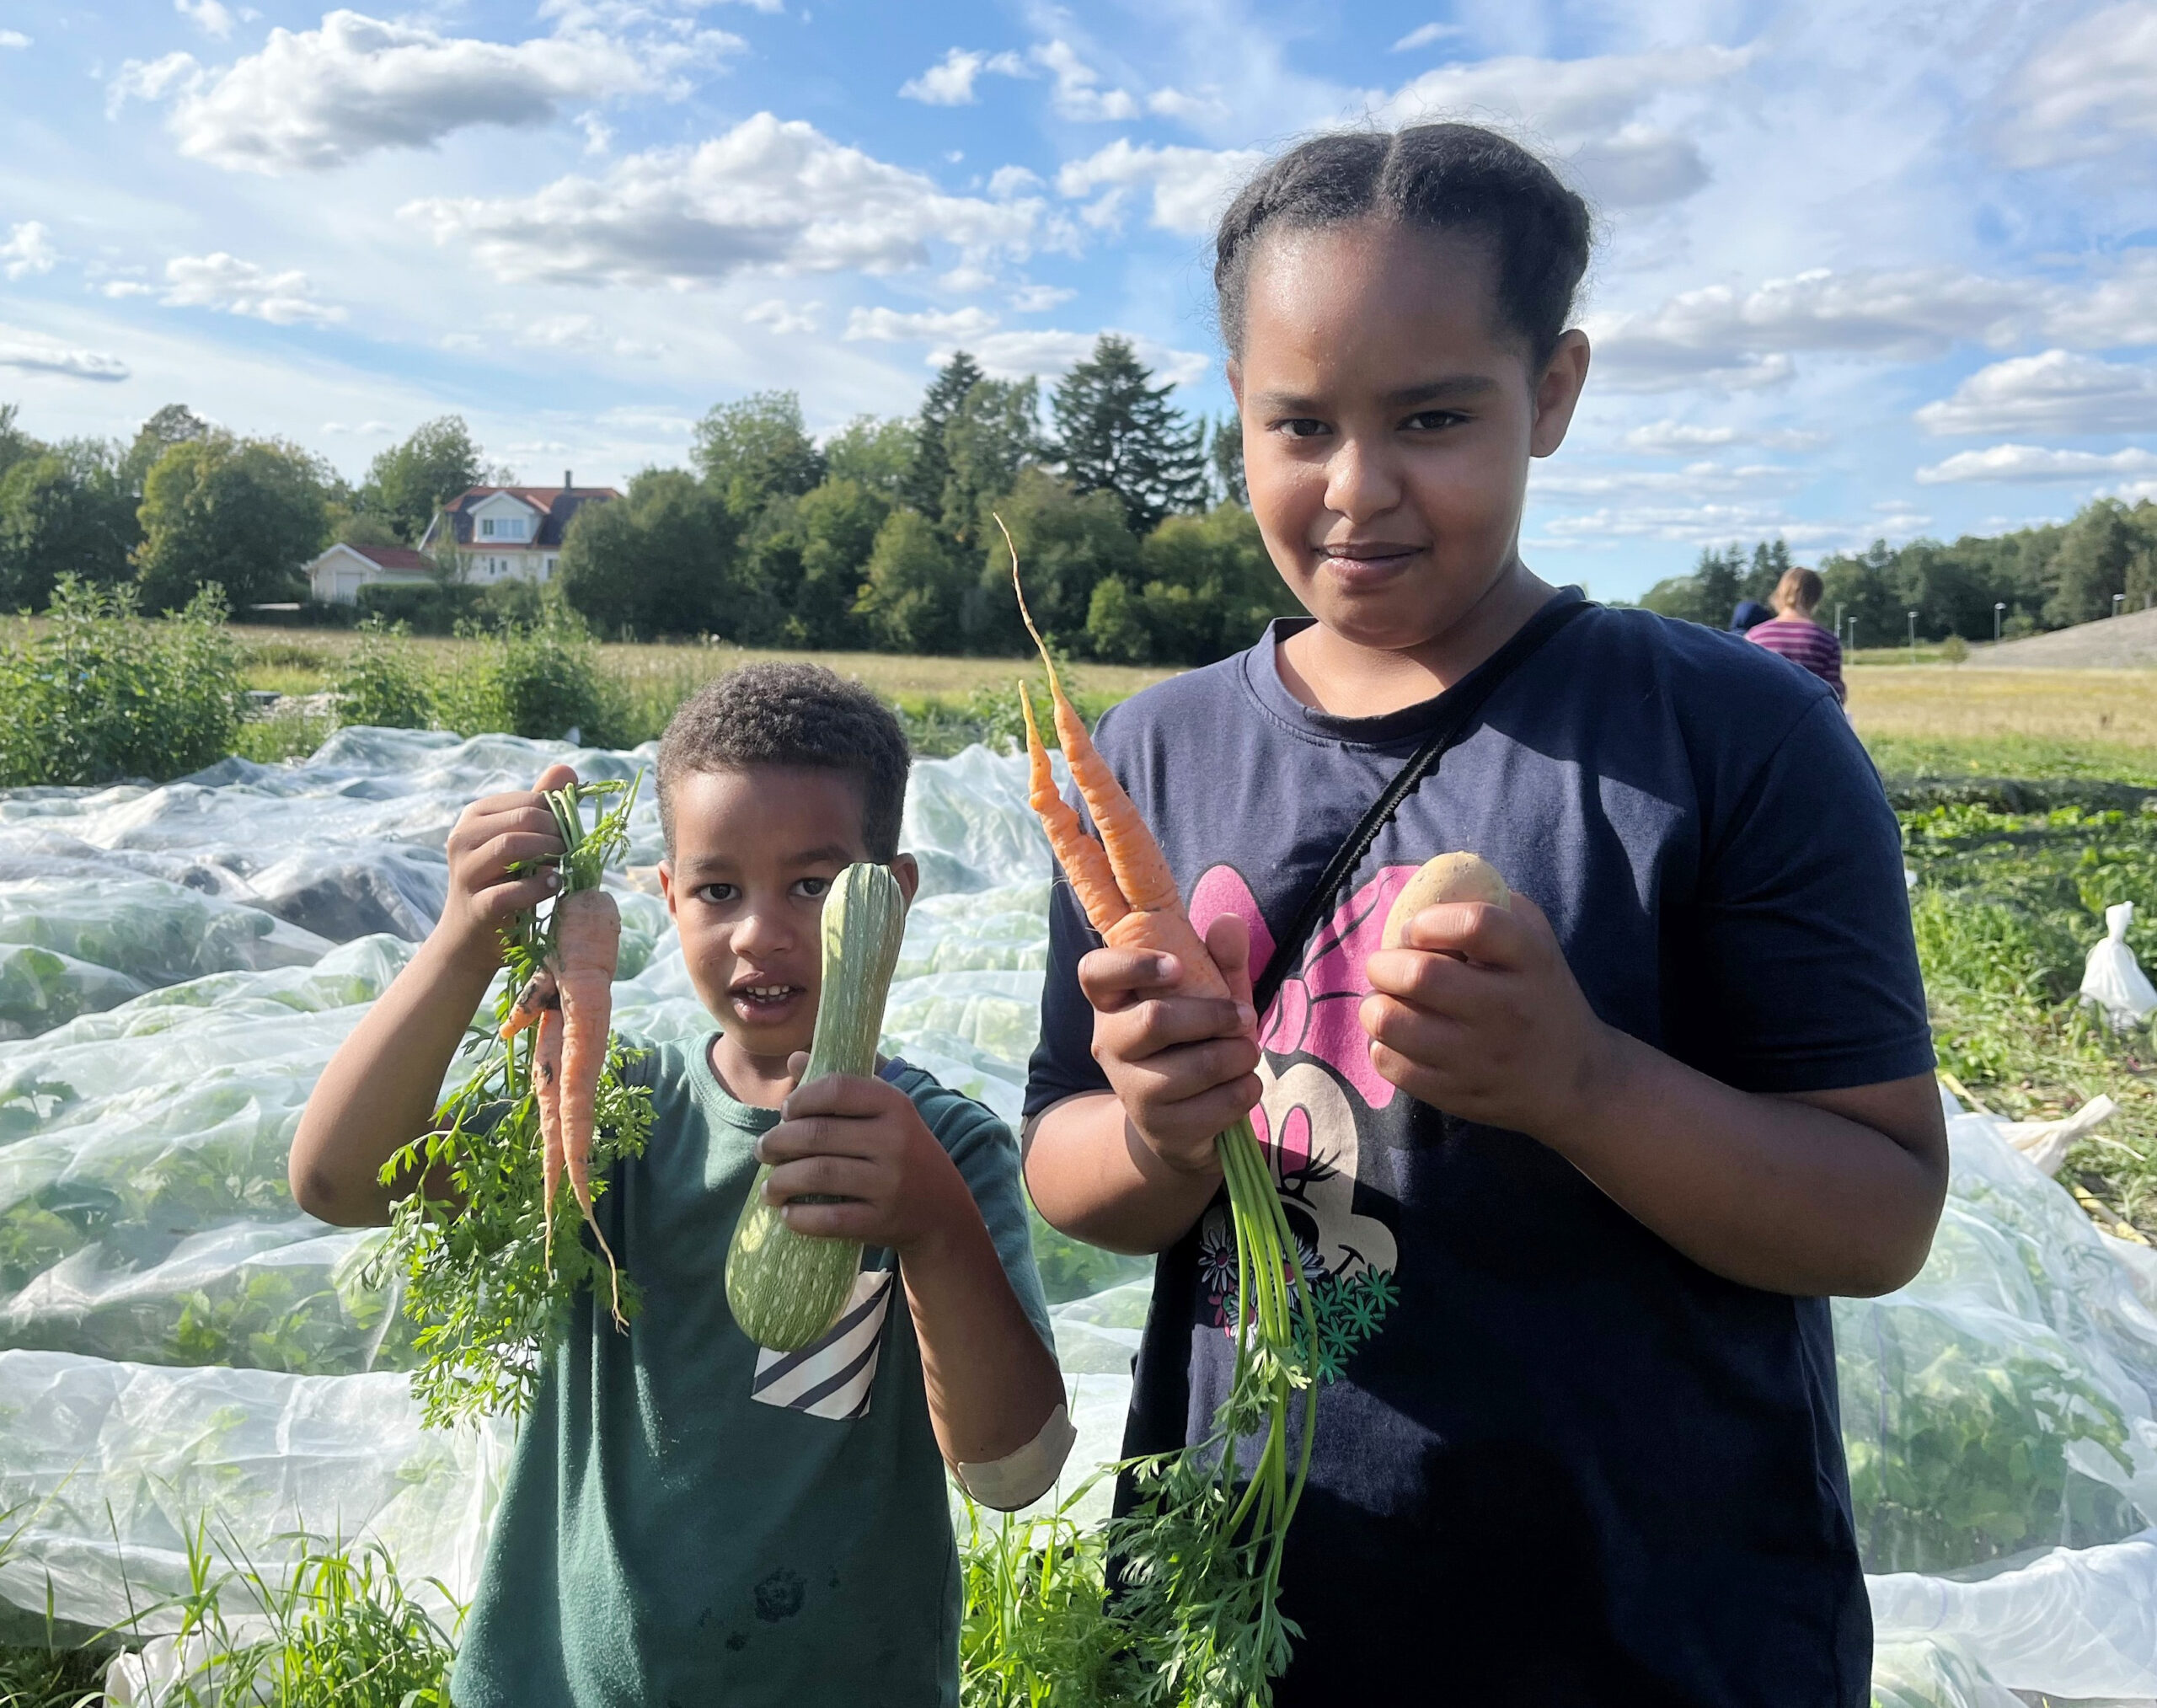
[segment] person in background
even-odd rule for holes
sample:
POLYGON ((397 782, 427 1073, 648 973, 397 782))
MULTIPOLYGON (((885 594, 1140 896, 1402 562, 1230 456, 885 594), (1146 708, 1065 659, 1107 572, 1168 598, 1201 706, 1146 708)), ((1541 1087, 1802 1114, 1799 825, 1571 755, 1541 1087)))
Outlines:
POLYGON ((1745 634, 1758 624, 1770 619, 1774 614, 1769 607, 1758 601, 1748 598, 1739 602, 1735 607, 1728 631, 1736 634, 1745 634))
POLYGON ((1809 568, 1794 567, 1784 573, 1771 598, 1777 615, 1748 629, 1745 639, 1790 660, 1817 677, 1833 688, 1839 702, 1847 700, 1841 670, 1842 652, 1839 640, 1818 624, 1814 615, 1825 589, 1819 573, 1809 568))

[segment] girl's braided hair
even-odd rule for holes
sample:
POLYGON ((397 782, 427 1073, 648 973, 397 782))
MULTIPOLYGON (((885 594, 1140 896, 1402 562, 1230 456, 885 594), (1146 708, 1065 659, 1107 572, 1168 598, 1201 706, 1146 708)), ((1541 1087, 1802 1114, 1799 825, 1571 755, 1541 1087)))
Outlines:
POLYGON ((1232 356, 1241 352, 1245 291, 1252 254, 1269 229, 1304 230, 1375 217, 1427 230, 1464 233, 1487 241, 1496 262, 1499 310, 1528 344, 1536 369, 1548 361, 1565 327, 1591 248, 1591 221, 1587 206, 1534 153, 1496 132, 1468 124, 1434 122, 1390 132, 1340 132, 1317 136, 1296 146, 1263 168, 1229 206, 1218 227, 1214 275, 1222 332, 1232 356))

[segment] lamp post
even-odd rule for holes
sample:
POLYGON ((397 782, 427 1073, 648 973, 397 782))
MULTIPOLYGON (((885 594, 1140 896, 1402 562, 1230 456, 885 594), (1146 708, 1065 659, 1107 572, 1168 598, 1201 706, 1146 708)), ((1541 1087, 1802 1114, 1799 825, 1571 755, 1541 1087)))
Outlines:
POLYGON ((1913 665, 1917 662, 1917 638, 1915 634, 1915 621, 1918 613, 1914 610, 1908 611, 1908 643, 1911 653, 1911 661, 1913 665))
POLYGON ((2004 602, 1996 602, 1994 605, 1995 624, 1994 643, 1998 645, 2002 637, 2002 628, 2005 605, 2004 602))
POLYGON ((2125 596, 2123 592, 2112 596, 2112 615, 2116 617, 2121 614, 2124 605, 2125 596))

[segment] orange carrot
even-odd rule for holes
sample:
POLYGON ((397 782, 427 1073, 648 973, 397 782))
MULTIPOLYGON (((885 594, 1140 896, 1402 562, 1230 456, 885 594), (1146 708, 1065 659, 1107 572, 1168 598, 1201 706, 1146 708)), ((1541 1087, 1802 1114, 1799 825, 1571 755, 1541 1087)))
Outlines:
POLYGON ((1166 859, 1133 803, 1095 747, 1083 722, 1061 688, 1052 659, 1032 621, 1019 585, 1017 552, 1005 527, 1022 618, 1046 667, 1056 727, 1075 783, 1100 836, 1096 843, 1056 788, 1028 696, 1021 690, 1030 766, 1030 803, 1041 820, 1053 851, 1095 929, 1113 947, 1154 950, 1175 956, 1183 971, 1175 993, 1216 997, 1229 994, 1227 984, 1189 918, 1166 859))
MULTIPOLYGON (((573 1192, 613 1271, 615 1261, 594 1218, 590 1182, 590 1155, 594 1135, 597 1090, 607 1057, 611 1015, 611 985, 618 960, 620 917, 613 897, 602 888, 572 891, 557 903, 553 969, 560 999, 563 1040, 560 1118, 565 1170, 573 1192)), ((618 1318, 618 1276, 615 1276, 616 1313, 618 1318)))
POLYGON ((559 1005, 548 1005, 538 1010, 538 1029, 534 1041, 532 1071, 543 1145, 543 1221, 546 1256, 550 1266, 553 1212, 564 1171, 565 1159, 561 1114, 561 1079, 563 1053, 563 1014, 559 1005))
POLYGON ((519 993, 509 1014, 499 1029, 498 1036, 506 1041, 538 1021, 543 1011, 552 1004, 556 993, 552 972, 543 967, 526 985, 519 993))

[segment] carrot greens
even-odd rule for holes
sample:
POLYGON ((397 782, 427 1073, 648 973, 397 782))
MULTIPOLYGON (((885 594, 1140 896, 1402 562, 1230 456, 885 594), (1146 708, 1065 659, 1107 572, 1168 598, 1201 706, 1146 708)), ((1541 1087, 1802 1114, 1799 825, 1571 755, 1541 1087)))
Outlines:
MULTIPOLYGON (((526 994, 552 981, 560 899, 543 911, 522 915, 502 933, 508 977, 495 1006, 493 1025, 474 1024, 462 1054, 479 1058, 468 1077, 437 1111, 436 1128, 396 1152, 382 1171, 385 1185, 414 1184, 393 1207, 388 1236, 372 1260, 372 1284, 401 1281, 403 1310, 415 1327, 413 1385, 429 1426, 527 1409, 536 1389, 543 1348, 563 1331, 576 1293, 589 1286, 624 1320, 638 1308, 635 1289, 586 1237, 549 1239, 559 1183, 549 1189, 534 1067, 540 1029, 511 1025, 526 994)), ((563 898, 599 886, 607 865, 624 854, 637 784, 608 780, 554 791, 546 798, 561 827, 566 851, 553 861, 564 874, 563 898), (587 829, 581 803, 613 801, 587 829)), ((630 1083, 636 1054, 610 1035, 594 1098, 591 1192, 602 1192, 609 1164, 641 1153, 651 1123, 649 1089, 630 1083)), ((567 1227, 581 1234, 577 1206, 570 1201, 567 1227)), ((544 1002, 527 1001, 522 1010, 537 1013, 544 1002)))

